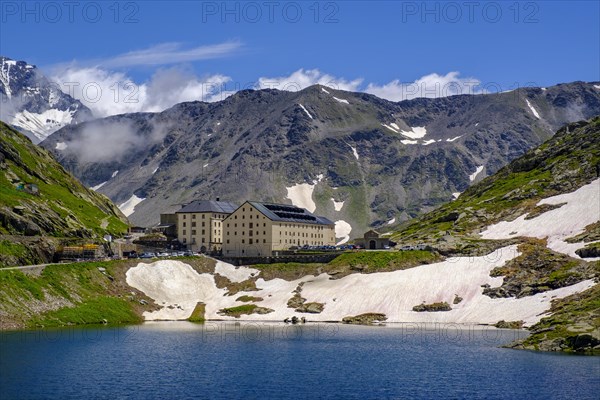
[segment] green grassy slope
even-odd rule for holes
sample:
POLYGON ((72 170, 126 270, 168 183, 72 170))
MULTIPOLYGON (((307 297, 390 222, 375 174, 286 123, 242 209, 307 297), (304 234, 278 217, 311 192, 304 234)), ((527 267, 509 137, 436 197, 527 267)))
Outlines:
MULTIPOLYGON (((50 236, 60 238, 64 237, 79 238, 99 238, 106 234, 119 235, 127 230, 127 219, 108 198, 85 187, 73 177, 45 150, 35 145, 22 134, 0 122, 0 235, 50 236), (39 194, 35 195, 19 189, 19 185, 34 184, 39 187, 39 194)), ((13 254, 24 250, 3 244, 0 249, 13 254)))

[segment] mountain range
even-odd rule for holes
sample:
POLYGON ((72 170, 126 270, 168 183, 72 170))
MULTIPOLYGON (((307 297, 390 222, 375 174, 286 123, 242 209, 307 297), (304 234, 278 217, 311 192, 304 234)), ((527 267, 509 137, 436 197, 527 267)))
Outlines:
POLYGON ((62 91, 58 84, 52 82, 35 66, 23 61, 16 61, 6 57, 0 56, 0 119, 28 136, 34 143, 38 143, 60 128, 66 125, 79 123, 93 118, 92 112, 79 101, 62 91))
POLYGON ((463 95, 432 99, 424 98, 398 102, 387 101, 368 94, 339 91, 318 84, 295 93, 271 89, 240 91, 221 101, 212 103, 194 102, 181 103, 163 112, 125 114, 64 127, 41 143, 70 171, 88 186, 105 194, 121 207, 133 223, 145 226, 156 223, 160 213, 171 212, 192 200, 220 198, 236 202, 251 200, 294 203, 335 221, 339 241, 359 236, 368 228, 385 229, 421 214, 455 198, 473 183, 493 173, 550 137, 564 124, 600 114, 600 83, 575 82, 546 88, 525 88, 497 94, 463 95))

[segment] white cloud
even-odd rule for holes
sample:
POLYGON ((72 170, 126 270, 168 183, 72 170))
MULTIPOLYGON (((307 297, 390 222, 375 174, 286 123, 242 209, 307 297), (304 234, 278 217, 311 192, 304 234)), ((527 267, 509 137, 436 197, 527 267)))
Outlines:
POLYGON ((213 75, 202 77, 197 76, 185 67, 175 67, 160 69, 146 82, 134 82, 126 73, 110 71, 99 67, 83 67, 71 66, 57 72, 53 78, 61 87, 63 91, 78 99, 93 111, 96 116, 103 117, 118 114, 136 112, 156 112, 161 111, 181 102, 201 100, 206 101, 220 100, 227 96, 221 93, 225 84, 232 79, 223 75, 213 75))
POLYGON ((270 88, 291 91, 298 91, 303 89, 312 85, 318 84, 340 90, 353 91, 358 91, 363 79, 359 78, 354 80, 348 80, 323 73, 317 69, 308 69, 310 70, 299 69, 288 76, 276 77, 260 77, 256 86, 257 89, 263 89, 270 88))
POLYGON ((126 73, 116 71, 107 67, 177 63, 207 58, 224 56, 241 47, 238 42, 227 42, 217 45, 203 46, 183 51, 178 43, 158 45, 145 50, 134 51, 113 57, 101 63, 102 66, 82 66, 78 64, 63 65, 55 68, 54 80, 60 84, 63 91, 80 100, 93 111, 96 116, 101 117, 124 113, 139 112, 157 112, 162 111, 178 103, 198 100, 212 102, 222 100, 239 90, 247 88, 260 89, 271 88, 290 91, 298 91, 315 84, 319 84, 334 89, 369 93, 388 100, 397 101, 421 97, 443 97, 458 94, 468 94, 483 93, 479 88, 481 82, 474 78, 461 78, 459 72, 450 72, 444 75, 433 73, 422 77, 412 82, 403 82, 396 80, 380 85, 371 82, 365 86, 362 78, 349 79, 328 74, 317 69, 299 69, 286 76, 269 77, 265 76, 261 77, 254 83, 241 86, 225 75, 216 74, 199 77, 189 68, 178 66, 158 69, 147 82, 134 82, 126 73))
POLYGON ((165 65, 224 57, 230 55, 241 47, 241 43, 236 41, 230 41, 218 44, 201 46, 189 49, 182 49, 181 43, 163 43, 146 49, 133 51, 122 54, 97 62, 97 64, 107 68, 156 65, 165 65))
POLYGON ((394 80, 381 86, 371 83, 363 91, 391 101, 398 101, 422 97, 436 98, 460 94, 473 94, 480 93, 477 88, 481 83, 478 79, 472 78, 459 78, 460 72, 450 72, 445 75, 440 75, 433 73, 422 77, 411 83, 403 83, 398 80, 394 80))

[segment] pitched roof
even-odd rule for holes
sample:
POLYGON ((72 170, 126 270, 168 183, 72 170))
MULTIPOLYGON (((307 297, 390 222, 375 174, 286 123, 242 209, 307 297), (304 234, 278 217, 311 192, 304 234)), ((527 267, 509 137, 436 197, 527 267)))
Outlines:
POLYGON ((239 207, 235 204, 230 202, 221 201, 203 200, 198 200, 200 201, 195 201, 183 207, 175 213, 196 213, 211 212, 231 214, 239 207))
POLYGON ((250 204, 272 221, 289 222, 323 225, 334 225, 334 222, 322 216, 318 216, 311 213, 306 209, 286 204, 266 203, 249 201, 248 203, 250 204))

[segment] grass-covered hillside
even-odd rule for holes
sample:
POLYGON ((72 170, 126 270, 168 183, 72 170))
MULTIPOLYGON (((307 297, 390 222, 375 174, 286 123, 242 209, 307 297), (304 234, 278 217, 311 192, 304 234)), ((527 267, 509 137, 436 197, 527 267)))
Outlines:
MULTIPOLYGON (((108 233, 118 235, 127 230, 127 219, 108 198, 85 187, 65 170, 47 151, 35 145, 25 136, 0 121, 0 236, 0 255, 18 258, 37 245, 35 240, 19 240, 18 236, 65 238, 98 238, 108 233)), ((51 241, 45 241, 46 245, 51 246, 51 241)))
MULTIPOLYGON (((426 243, 445 255, 481 255, 508 244, 518 244, 520 255, 499 268, 492 269, 491 276, 504 276, 501 287, 483 289, 483 294, 493 298, 523 297, 575 284, 587 279, 594 279, 597 283, 600 276, 600 261, 587 261, 548 249, 547 238, 514 237, 502 240, 485 240, 478 234, 487 227, 501 221, 511 221, 527 213, 526 219, 532 219, 565 204, 538 204, 542 199, 561 194, 570 193, 600 178, 600 116, 590 120, 567 125, 558 131, 551 139, 465 191, 456 200, 401 226, 399 230, 390 233, 391 238, 402 245, 408 243, 426 243)), ((515 343, 512 347, 537 350, 600 353, 600 307, 598 296, 600 284, 596 283, 592 288, 560 300, 554 300, 550 314, 531 328, 532 334, 525 340, 515 343)), ((581 243, 581 248, 575 252, 580 255, 586 253, 592 257, 600 239, 600 220, 586 226, 583 233, 566 239, 566 243, 581 243)), ((593 199, 589 207, 600 207, 600 199, 593 199)))

